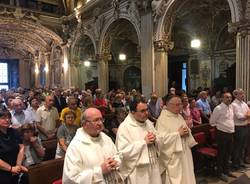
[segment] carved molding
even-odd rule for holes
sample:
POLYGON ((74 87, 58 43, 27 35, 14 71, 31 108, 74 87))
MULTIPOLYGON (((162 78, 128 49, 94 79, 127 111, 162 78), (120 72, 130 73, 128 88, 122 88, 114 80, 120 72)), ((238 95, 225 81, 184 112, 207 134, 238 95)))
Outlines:
POLYGON ((147 11, 152 9, 151 5, 151 1, 153 0, 137 0, 136 3, 138 7, 139 10, 143 13, 147 12, 147 11))
POLYGON ((242 36, 245 37, 245 36, 250 34, 250 21, 247 21, 245 20, 240 22, 234 23, 229 23, 228 26, 228 31, 232 33, 238 33, 242 36))
POLYGON ((153 0, 151 4, 153 12, 154 22, 156 22, 164 15, 167 4, 166 0, 153 0))
POLYGON ((120 18, 119 17, 120 11, 119 4, 119 0, 112 0, 113 13, 113 17, 116 19, 120 18))
POLYGON ((162 39, 154 41, 154 45, 155 51, 160 52, 165 51, 163 52, 168 52, 168 51, 173 49, 174 47, 174 42, 170 41, 170 39, 168 35, 165 35, 162 39))
POLYGON ((95 59, 98 61, 102 61, 106 62, 111 60, 112 58, 111 54, 109 53, 102 53, 100 54, 96 54, 95 59))
MULTIPOLYGON (((12 48, 18 52, 23 54, 24 57, 28 53, 35 54, 36 50, 40 50, 43 52, 47 52, 51 50, 51 42, 54 42, 58 44, 62 44, 62 39, 55 33, 49 29, 40 24, 37 18, 33 17, 33 13, 31 13, 26 10, 24 11, 19 8, 4 8, 0 13, 0 27, 7 27, 4 29, 0 29, 0 46, 8 48, 12 48)), ((0 9, 1 11, 1 6, 0 9)))
POLYGON ((250 20, 250 0, 248 0, 246 4, 246 10, 245 15, 246 19, 250 20))
POLYGON ((130 18, 131 16, 131 21, 135 21, 133 22, 137 25, 140 25, 140 15, 139 10, 136 4, 136 0, 131 0, 127 3, 129 3, 127 8, 127 12, 129 16, 130 18))

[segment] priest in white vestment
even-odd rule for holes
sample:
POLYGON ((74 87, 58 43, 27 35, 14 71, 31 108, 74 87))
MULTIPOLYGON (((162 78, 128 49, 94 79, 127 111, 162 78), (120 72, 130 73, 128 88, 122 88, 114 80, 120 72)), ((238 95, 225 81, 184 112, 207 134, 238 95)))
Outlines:
POLYGON ((126 179, 128 184, 162 184, 161 180, 158 160, 157 156, 158 148, 157 150, 156 133, 152 122, 148 120, 148 108, 146 103, 139 100, 134 100, 130 107, 131 112, 121 124, 118 130, 116 139, 116 143, 118 150, 122 155, 122 163, 120 169, 121 173, 126 179))
POLYGON ((98 109, 94 108, 89 108, 83 113, 82 120, 83 127, 78 129, 76 134, 69 146, 66 152, 63 171, 63 183, 66 184, 117 184, 124 183, 120 173, 119 172, 120 159, 115 146, 111 139, 108 136, 101 132, 103 129, 103 121, 101 113, 98 109))
POLYGON ((168 184, 196 184, 195 178, 194 171, 192 154, 191 149, 193 146, 197 144, 192 135, 190 130, 187 126, 185 121, 180 114, 181 109, 182 105, 181 99, 177 96, 169 96, 166 100, 166 109, 163 109, 157 121, 156 126, 156 130, 158 131, 159 135, 167 133, 179 133, 176 139, 176 143, 171 145, 170 145, 169 149, 165 148, 166 149, 161 149, 159 159, 162 177, 163 183, 168 184))

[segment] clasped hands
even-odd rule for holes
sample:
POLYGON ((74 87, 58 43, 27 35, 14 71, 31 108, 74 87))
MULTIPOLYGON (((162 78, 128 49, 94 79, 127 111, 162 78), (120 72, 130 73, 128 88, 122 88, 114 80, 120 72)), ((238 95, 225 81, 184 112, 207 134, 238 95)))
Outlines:
POLYGON ((113 158, 109 158, 105 159, 103 163, 101 165, 102 172, 103 174, 107 174, 114 170, 116 170, 118 167, 118 162, 113 158))
POLYGON ((145 135, 144 140, 147 142, 145 143, 149 145, 154 143, 156 139, 156 137, 154 133, 152 132, 148 132, 146 136, 145 135))
POLYGON ((181 137, 188 136, 189 136, 189 131, 187 126, 182 125, 182 126, 179 127, 178 131, 181 137))
POLYGON ((28 169, 25 167, 21 165, 19 165, 21 166, 17 165, 12 167, 11 168, 10 172, 15 175, 18 174, 20 174, 22 172, 28 172, 28 169))

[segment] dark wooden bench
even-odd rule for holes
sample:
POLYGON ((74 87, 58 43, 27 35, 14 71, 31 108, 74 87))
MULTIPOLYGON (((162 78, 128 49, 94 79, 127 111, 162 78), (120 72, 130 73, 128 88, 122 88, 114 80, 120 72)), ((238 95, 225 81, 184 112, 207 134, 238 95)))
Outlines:
POLYGON ((45 149, 45 155, 43 160, 45 161, 47 160, 51 160, 55 158, 56 151, 57 145, 57 139, 52 139, 48 140, 42 141, 42 144, 45 149))
POLYGON ((63 168, 64 159, 62 158, 59 159, 44 161, 36 165, 29 167, 28 178, 29 184, 52 184, 54 180, 55 181, 62 178, 63 168))

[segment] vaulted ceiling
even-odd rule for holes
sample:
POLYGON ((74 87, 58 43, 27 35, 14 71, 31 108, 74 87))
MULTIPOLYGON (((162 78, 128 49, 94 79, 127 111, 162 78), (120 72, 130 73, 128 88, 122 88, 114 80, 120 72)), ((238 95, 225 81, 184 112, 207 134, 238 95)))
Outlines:
POLYGON ((228 49, 235 48, 235 36, 227 32, 227 25, 231 18, 230 10, 229 5, 227 0, 184 0, 179 6, 176 12, 176 15, 172 32, 172 39, 175 44, 175 48, 174 52, 182 50, 185 54, 185 50, 190 49, 190 44, 191 40, 197 38, 201 40, 202 44, 202 49, 209 51, 214 50, 220 48, 218 45, 220 41, 219 39, 226 36, 228 38, 223 38, 222 40, 228 39, 229 41, 226 46, 224 45, 223 49, 228 49))
POLYGON ((60 45, 62 43, 62 39, 54 32, 42 25, 38 20, 33 14, 24 13, 19 10, 15 10, 3 8, 0 7, 0 47, 3 49, 11 49, 17 51, 21 55, 25 55, 28 53, 35 55, 37 51, 46 52, 50 52, 52 44, 60 45))

